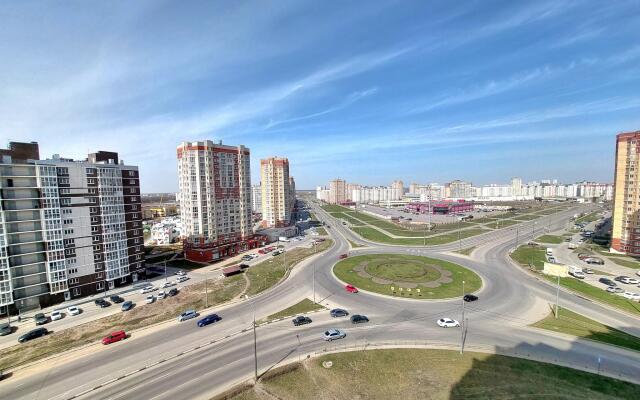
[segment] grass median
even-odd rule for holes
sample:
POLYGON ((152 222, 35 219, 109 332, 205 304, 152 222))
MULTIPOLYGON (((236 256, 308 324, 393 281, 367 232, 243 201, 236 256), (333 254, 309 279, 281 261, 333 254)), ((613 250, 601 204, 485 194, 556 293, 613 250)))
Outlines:
POLYGON ((306 298, 294 305, 278 312, 270 315, 263 319, 259 321, 261 323, 270 321, 285 317, 308 313, 314 311, 325 309, 325 307, 310 300, 306 298))
POLYGON ((552 235, 543 235, 539 237, 534 240, 539 243, 552 244, 559 244, 564 242, 564 238, 562 236, 552 235))
POLYGON ((535 323, 532 326, 543 329, 571 335, 582 338, 614 345, 637 351, 640 351, 640 338, 610 327, 571 311, 560 307, 557 319, 552 312, 544 319, 535 323))
MULTIPOLYGON (((0 350, 0 370, 11 368, 26 363, 35 361, 55 354, 98 341, 109 333, 118 330, 132 331, 152 324, 175 318, 184 311, 190 309, 201 310, 205 305, 205 292, 204 283, 182 287, 176 296, 158 300, 151 304, 137 304, 131 311, 119 313, 92 321, 70 328, 59 330, 55 330, 55 323, 50 323, 45 326, 54 333, 41 338, 0 350)), ((213 306, 227 302, 240 295, 245 288, 246 282, 242 276, 237 275, 218 281, 208 283, 208 306, 213 306)), ((22 328, 19 334, 26 332, 27 328, 22 328)), ((65 318, 74 318, 67 315, 65 318)), ((118 307, 117 304, 110 307, 118 307)))
POLYGON ((291 268, 304 259, 326 250, 333 244, 333 240, 325 240, 314 247, 308 248, 299 247, 277 256, 266 255, 267 259, 253 266, 246 271, 246 276, 249 281, 249 285, 246 292, 247 295, 252 296, 270 288, 279 282, 291 268))
POLYGON ((522 245, 510 254, 511 258, 518 263, 523 266, 528 266, 537 270, 543 270, 544 262, 546 261, 545 248, 538 246, 522 245))
POLYGON ((332 399, 336 400, 359 399, 385 400, 390 399, 583 399, 595 400, 636 399, 640 397, 640 386, 606 377, 555 365, 511 357, 471 352, 466 352, 462 355, 455 351, 415 349, 384 349, 335 353, 271 370, 262 377, 259 390, 249 386, 239 387, 229 394, 221 395, 215 399, 254 400, 332 399), (329 369, 325 367, 329 361, 333 364, 329 369))

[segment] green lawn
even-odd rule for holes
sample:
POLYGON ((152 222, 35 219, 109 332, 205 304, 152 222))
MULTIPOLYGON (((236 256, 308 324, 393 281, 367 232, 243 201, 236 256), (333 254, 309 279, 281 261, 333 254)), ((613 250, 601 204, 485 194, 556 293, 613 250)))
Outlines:
POLYGON ((485 225, 487 227, 493 229, 500 229, 520 223, 522 221, 518 221, 507 219, 502 219, 490 223, 485 225))
MULTIPOLYGON (((423 238, 392 238, 381 232, 373 228, 367 227, 354 227, 352 230, 364 238, 375 242, 388 244, 409 245, 421 246, 425 243, 423 238)), ((426 245, 435 245, 449 243, 458 240, 459 236, 462 239, 487 232, 487 231, 481 228, 474 228, 460 231, 460 236, 455 232, 438 236, 427 237, 426 241, 426 245)))
POLYGON ((264 319, 258 322, 265 322, 285 317, 298 315, 326 308, 316 303, 313 303, 313 301, 306 298, 294 305, 278 312, 270 315, 264 319))
POLYGON ((347 239, 347 240, 351 246, 353 248, 357 248, 364 247, 364 246, 352 241, 352 240, 347 239))
POLYGON ((318 234, 321 235, 325 236, 328 235, 328 234, 325 228, 321 227, 316 227, 315 229, 318 234))
POLYGON ((341 261, 334 266, 334 272, 338 278, 361 289, 387 295, 401 296, 422 299, 432 299, 451 298, 461 296, 462 292, 462 281, 465 280, 465 293, 471 293, 480 289, 482 282, 479 276, 472 271, 453 263, 441 260, 419 256, 391 254, 377 254, 350 257, 341 261), (429 266, 434 265, 452 273, 453 282, 444 283, 435 288, 429 288, 421 284, 440 278, 440 272, 429 266), (374 276, 391 280, 392 284, 384 284, 373 282, 371 278, 361 276, 353 269, 365 263, 366 271, 374 276), (419 286, 407 290, 409 286, 398 282, 410 282, 419 286), (398 289, 404 285, 403 291, 398 289))
POLYGON ((271 370, 261 377, 260 390, 245 385, 235 388, 229 393, 216 397, 215 400, 227 399, 236 400, 274 400, 322 399, 343 400, 363 399, 380 400, 398 399, 417 400, 427 399, 444 400, 543 399, 576 399, 595 400, 640 399, 640 386, 606 377, 551 364, 504 356, 470 352, 460 355, 457 351, 414 349, 385 349, 376 350, 344 352, 325 355, 271 370), (323 363, 332 361, 332 368, 324 368, 323 363))
POLYGON ((518 263, 525 266, 532 266, 538 270, 542 270, 546 260, 546 256, 545 254, 546 250, 544 247, 524 245, 522 245, 510 254, 511 258, 518 263))
POLYGON ((581 222, 587 223, 595 221, 599 219, 600 218, 599 213, 600 212, 593 212, 579 218, 574 221, 576 223, 583 223, 581 222))
MULTIPOLYGON (((586 297, 605 303, 636 315, 640 315, 640 303, 628 300, 621 296, 616 294, 609 293, 602 289, 591 285, 580 280, 570 277, 560 278, 560 283, 562 286, 578 292, 586 297)), ((554 283, 556 282, 557 278, 545 275, 541 275, 546 279, 554 283)))
POLYGON ((270 255, 262 262, 251 267, 245 273, 249 281, 249 286, 246 292, 249 296, 257 294, 268 289, 278 283, 285 275, 287 270, 294 267, 296 264, 304 259, 327 249, 333 244, 333 240, 326 240, 316 245, 315 248, 296 248, 287 252, 274 257, 270 255))
POLYGON ((321 208, 328 212, 332 213, 333 212, 339 212, 350 211, 350 209, 339 205, 335 205, 325 204, 327 205, 322 205, 321 208))
POLYGON ((453 252, 457 253, 468 256, 476 249, 476 246, 468 248, 467 248, 460 250, 455 251, 453 252))
POLYGON ((636 261, 626 260, 628 259, 622 259, 618 257, 611 257, 608 259, 619 265, 624 266, 630 268, 639 269, 640 267, 640 263, 636 261))
POLYGON ((544 329, 567 334, 587 339, 610 344, 638 351, 640 351, 640 338, 634 336, 605 325, 564 308, 560 307, 557 320, 552 312, 544 319, 535 323, 532 326, 544 329))
POLYGON ((538 215, 524 214, 526 215, 520 215, 512 218, 512 219, 520 221, 528 221, 540 218, 540 216, 538 215))
POLYGON ((535 241, 540 243, 555 244, 559 244, 564 242, 564 238, 562 236, 550 235, 543 235, 535 239, 535 241))

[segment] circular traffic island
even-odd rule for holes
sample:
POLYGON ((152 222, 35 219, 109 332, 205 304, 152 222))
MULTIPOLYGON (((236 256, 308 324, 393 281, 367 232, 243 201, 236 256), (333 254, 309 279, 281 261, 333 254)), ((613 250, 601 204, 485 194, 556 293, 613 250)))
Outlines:
POLYGON ((442 260, 420 256, 393 254, 374 254, 368 255, 353 256, 340 261, 335 265, 333 270, 338 279, 355 286, 360 289, 390 296, 427 300, 461 297, 463 293, 462 285, 464 280, 464 293, 471 293, 479 290, 482 285, 482 280, 476 273, 460 265, 442 260))

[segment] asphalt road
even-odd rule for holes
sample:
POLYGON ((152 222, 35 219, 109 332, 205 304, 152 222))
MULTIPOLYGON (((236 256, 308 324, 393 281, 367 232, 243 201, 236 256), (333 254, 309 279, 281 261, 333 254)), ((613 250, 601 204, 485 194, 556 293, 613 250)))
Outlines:
MULTIPOLYGON (((364 292, 348 294, 330 271, 341 253, 364 254, 382 252, 421 254, 453 261, 472 269, 482 277, 485 286, 478 292, 480 300, 466 305, 465 316, 468 320, 464 346, 468 349, 492 349, 500 353, 524 355, 537 359, 596 370, 599 356, 601 372, 632 380, 640 378, 640 357, 638 353, 527 327, 549 311, 549 304, 555 301, 555 288, 530 276, 507 261, 509 250, 546 230, 563 227, 576 210, 572 210, 526 223, 444 245, 419 248, 371 244, 359 238, 321 210, 315 208, 316 215, 330 224, 335 243, 331 249, 296 266, 287 280, 256 297, 215 310, 224 320, 204 328, 197 328, 195 320, 180 323, 172 322, 109 346, 97 345, 71 356, 52 360, 21 371, 0 384, 0 398, 23 399, 67 399, 97 387, 80 398, 95 399, 165 399, 208 398, 235 383, 253 377, 254 363, 253 318, 259 319, 314 295, 318 301, 330 308, 339 307, 368 316, 372 322, 363 326, 353 327, 347 318, 332 319, 327 312, 312 314, 313 324, 294 328, 289 320, 257 327, 258 368, 261 373, 286 361, 294 360, 337 346, 363 346, 367 343, 403 344, 412 343, 459 347, 463 336, 459 328, 441 329, 434 322, 443 315, 461 320, 461 299, 426 301, 389 298, 364 292), (347 338, 330 344, 321 339, 322 332, 330 326, 347 331, 347 338), (473 258, 456 255, 448 251, 477 246, 473 258), (350 250, 345 237, 366 247, 350 250)), ((560 305, 640 337, 639 319, 596 304, 561 290, 560 305)))

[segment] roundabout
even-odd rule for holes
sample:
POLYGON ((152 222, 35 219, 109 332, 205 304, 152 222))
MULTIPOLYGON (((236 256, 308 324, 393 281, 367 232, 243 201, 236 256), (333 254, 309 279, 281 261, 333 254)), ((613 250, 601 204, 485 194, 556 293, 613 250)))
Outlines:
POLYGON ((340 261, 333 267, 333 271, 337 278, 360 289, 388 296, 410 298, 422 300, 447 299, 463 296, 463 280, 464 282, 464 293, 471 293, 479 290, 482 286, 482 280, 476 273, 460 265, 447 261, 421 256, 394 254, 371 254, 365 255, 353 256, 340 261))

